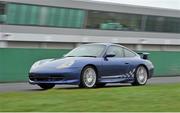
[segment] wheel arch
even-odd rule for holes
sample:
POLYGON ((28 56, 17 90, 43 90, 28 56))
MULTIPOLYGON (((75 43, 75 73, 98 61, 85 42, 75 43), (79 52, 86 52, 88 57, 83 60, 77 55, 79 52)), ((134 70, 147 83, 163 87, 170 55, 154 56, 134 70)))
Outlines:
POLYGON ((99 73, 97 67, 93 64, 88 64, 84 66, 83 67, 81 71, 82 72, 85 67, 90 66, 94 68, 97 74, 98 77, 99 73))

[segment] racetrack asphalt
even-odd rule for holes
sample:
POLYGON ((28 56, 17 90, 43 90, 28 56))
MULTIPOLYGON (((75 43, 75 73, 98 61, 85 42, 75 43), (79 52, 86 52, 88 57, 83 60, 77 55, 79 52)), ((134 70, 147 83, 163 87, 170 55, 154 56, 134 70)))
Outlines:
MULTIPOLYGON (((42 89, 39 86, 35 85, 31 85, 27 82, 22 82, 24 83, 1 83, 0 86, 0 93, 2 92, 6 92, 21 91, 39 91, 42 89)), ((180 83, 180 76, 176 76, 178 77, 154 77, 148 80, 147 84, 165 84, 169 83, 167 84, 174 83, 180 83)), ((76 85, 56 85, 56 87, 54 88, 61 89, 75 89, 79 87, 76 85)), ((117 86, 121 87, 129 85, 130 84, 107 84, 106 87, 119 87, 117 86)))

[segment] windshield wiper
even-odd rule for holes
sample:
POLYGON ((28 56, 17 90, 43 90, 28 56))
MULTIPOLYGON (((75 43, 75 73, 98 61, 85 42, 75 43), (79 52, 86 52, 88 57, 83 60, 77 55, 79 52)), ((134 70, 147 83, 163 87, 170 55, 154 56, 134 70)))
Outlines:
POLYGON ((75 56, 64 56, 67 57, 77 57, 75 56))
POLYGON ((80 57, 96 57, 94 58, 98 57, 96 56, 85 55, 83 56, 77 56, 80 57))
POLYGON ((96 56, 85 55, 83 56, 64 56, 67 57, 98 57, 96 56))

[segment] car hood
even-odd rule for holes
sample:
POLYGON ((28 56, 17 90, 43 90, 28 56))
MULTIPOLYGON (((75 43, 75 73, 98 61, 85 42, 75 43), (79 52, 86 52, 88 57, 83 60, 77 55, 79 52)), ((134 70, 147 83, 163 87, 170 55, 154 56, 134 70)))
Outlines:
POLYGON ((42 63, 38 66, 40 67, 55 67, 62 64, 70 61, 74 61, 75 62, 77 58, 71 57, 65 57, 67 58, 53 59, 49 59, 41 60, 42 63))
POLYGON ((38 61, 39 62, 34 63, 30 70, 30 73, 41 72, 54 72, 61 71, 65 69, 72 68, 81 68, 90 62, 97 62, 95 61, 99 59, 91 57, 90 57, 63 57, 65 58, 55 59, 46 59, 38 61), (70 63, 71 65, 66 67, 66 65, 70 65, 67 63, 72 62, 70 63))
POLYGON ((65 58, 55 59, 49 59, 41 60, 42 63, 38 66, 41 67, 47 67, 51 68, 52 67, 56 67, 67 62, 72 62, 70 61, 74 62, 72 66, 70 67, 76 67, 77 65, 75 64, 78 64, 82 61, 86 60, 87 62, 93 60, 91 59, 96 59, 92 57, 63 57, 65 58))

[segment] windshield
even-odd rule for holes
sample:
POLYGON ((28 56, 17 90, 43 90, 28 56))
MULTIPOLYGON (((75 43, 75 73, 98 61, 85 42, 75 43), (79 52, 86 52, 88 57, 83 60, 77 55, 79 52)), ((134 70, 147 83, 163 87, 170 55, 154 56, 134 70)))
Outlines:
POLYGON ((66 53, 65 57, 97 57, 101 55, 105 48, 105 46, 103 45, 99 45, 93 44, 91 45, 83 45, 76 48, 71 51, 67 54, 66 53))

